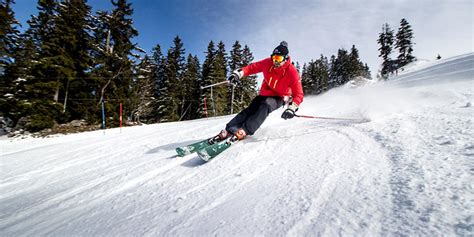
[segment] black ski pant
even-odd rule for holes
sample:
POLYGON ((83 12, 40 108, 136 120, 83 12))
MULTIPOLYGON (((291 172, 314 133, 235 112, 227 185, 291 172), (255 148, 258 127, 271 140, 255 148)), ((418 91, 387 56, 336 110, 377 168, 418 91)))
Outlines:
POLYGON ((276 97, 261 96, 259 95, 253 99, 249 106, 236 115, 226 126, 226 130, 231 133, 234 133, 240 128, 244 129, 248 135, 253 135, 256 131, 263 123, 269 114, 283 105, 283 101, 281 97, 275 96, 276 97))

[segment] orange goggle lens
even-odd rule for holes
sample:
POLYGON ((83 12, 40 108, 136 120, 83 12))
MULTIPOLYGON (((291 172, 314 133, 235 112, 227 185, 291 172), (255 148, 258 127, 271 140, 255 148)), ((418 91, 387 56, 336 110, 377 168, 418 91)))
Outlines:
POLYGON ((279 63, 283 61, 284 60, 284 56, 278 55, 272 55, 272 58, 273 62, 279 62, 279 63))

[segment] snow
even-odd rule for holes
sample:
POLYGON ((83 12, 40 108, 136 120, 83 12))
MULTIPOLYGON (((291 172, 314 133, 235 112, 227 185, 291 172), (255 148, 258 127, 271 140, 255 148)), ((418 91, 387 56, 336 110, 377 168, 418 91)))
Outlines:
POLYGON ((0 138, 1 155, 0 192, 0 236, 7 236, 138 236, 402 236, 468 236, 473 234, 473 180, 474 134, 473 129, 474 53, 416 65, 388 82, 370 83, 358 88, 342 87, 314 97, 306 97, 298 112, 303 115, 371 119, 366 123, 353 123, 346 121, 297 118, 285 121, 279 118, 282 110, 274 111, 255 135, 237 144, 215 159, 205 163, 194 155, 176 158, 174 148, 217 134, 232 116, 142 126, 40 138, 0 138))

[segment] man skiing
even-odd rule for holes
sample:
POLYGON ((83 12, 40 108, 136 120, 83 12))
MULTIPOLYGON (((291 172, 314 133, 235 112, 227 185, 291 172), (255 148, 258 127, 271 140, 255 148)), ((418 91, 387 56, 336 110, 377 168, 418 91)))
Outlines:
POLYGON ((286 120, 294 117, 296 112, 304 97, 300 76, 297 70, 292 63, 290 57, 287 43, 283 40, 273 51, 270 57, 233 71, 231 75, 228 79, 230 83, 238 83, 242 77, 262 72, 264 77, 260 91, 258 96, 253 99, 249 106, 235 116, 218 135, 209 140, 209 145, 223 140, 231 136, 231 141, 243 140, 247 135, 253 135, 262 124, 270 113, 280 107, 292 96, 292 100, 287 109, 282 113, 281 117, 286 120))

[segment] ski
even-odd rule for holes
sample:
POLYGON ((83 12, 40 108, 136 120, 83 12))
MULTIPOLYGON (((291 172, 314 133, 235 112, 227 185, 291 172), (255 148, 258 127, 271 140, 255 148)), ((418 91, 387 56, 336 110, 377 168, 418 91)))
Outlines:
POLYGON ((195 143, 179 147, 178 147, 175 149, 178 156, 182 157, 188 155, 205 148, 209 146, 210 146, 209 141, 212 138, 209 138, 195 143))
POLYGON ((214 158, 221 153, 227 149, 233 144, 237 142, 238 141, 233 141, 229 138, 225 140, 203 148, 197 151, 198 157, 205 161, 208 161, 214 158))

